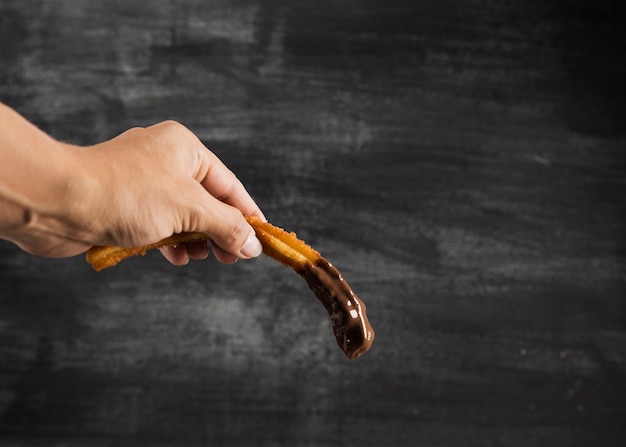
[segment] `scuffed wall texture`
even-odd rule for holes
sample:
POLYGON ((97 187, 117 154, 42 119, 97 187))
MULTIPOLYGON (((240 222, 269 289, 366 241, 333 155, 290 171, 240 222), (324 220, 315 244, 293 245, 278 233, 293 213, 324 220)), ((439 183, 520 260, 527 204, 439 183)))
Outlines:
POLYGON ((174 118, 188 126, 239 175, 272 222, 295 231, 337 265, 366 304, 378 338, 369 354, 348 362, 335 344, 325 312, 298 276, 266 257, 225 267, 213 260, 173 268, 155 252, 97 274, 80 257, 58 261, 31 257, 7 242, 0 243, 0 445, 117 446, 622 446, 626 441, 626 263, 625 216, 626 194, 625 33, 613 1, 347 1, 156 0, 152 1, 0 0, 0 98, 57 138, 86 146, 113 137, 128 128, 174 118))

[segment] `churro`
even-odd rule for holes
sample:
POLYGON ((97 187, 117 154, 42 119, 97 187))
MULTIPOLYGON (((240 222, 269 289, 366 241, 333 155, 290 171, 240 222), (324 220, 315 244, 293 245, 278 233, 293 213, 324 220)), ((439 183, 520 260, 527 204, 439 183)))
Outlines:
MULTIPOLYGON (((338 345, 350 359, 356 358, 368 351, 372 344, 375 334, 367 318, 365 305, 356 295, 338 270, 317 251, 298 238, 295 233, 286 231, 254 216, 247 216, 247 220, 254 229, 266 255, 291 268, 303 278, 327 311, 333 326, 333 331, 338 345)), ((201 233, 180 233, 153 244, 134 248, 110 247, 93 247, 87 251, 87 260, 97 272, 110 267, 131 256, 142 255, 151 249, 182 243, 206 240, 207 236, 201 233)))

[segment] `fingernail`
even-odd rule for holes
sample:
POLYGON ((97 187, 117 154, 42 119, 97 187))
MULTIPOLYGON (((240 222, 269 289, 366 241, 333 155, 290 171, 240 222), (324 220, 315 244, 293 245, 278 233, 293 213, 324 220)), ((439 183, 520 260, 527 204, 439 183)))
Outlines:
POLYGON ((240 251, 240 254, 245 258, 251 258, 259 256, 262 252, 263 248, 260 242, 255 235, 254 231, 251 231, 244 245, 240 251))

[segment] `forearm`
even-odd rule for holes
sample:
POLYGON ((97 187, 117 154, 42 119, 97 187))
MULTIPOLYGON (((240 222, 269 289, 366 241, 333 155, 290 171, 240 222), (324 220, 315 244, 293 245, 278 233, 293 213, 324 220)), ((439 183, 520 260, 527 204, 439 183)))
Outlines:
POLYGON ((58 222, 59 216, 67 213, 72 197, 72 189, 77 187, 71 183, 78 177, 71 172, 76 169, 74 159, 68 146, 61 144, 43 132, 9 107, 0 102, 0 237, 12 240, 18 243, 22 232, 36 231, 40 233, 62 231, 64 223, 58 222))

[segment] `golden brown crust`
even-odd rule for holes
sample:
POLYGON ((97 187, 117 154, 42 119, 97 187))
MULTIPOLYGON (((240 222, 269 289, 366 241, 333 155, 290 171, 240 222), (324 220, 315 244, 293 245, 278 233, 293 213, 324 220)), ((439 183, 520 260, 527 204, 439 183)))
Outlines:
POLYGON ((303 270, 306 266, 307 261, 315 264, 320 258, 320 253, 315 250, 297 237, 295 233, 286 231, 267 222, 263 222, 259 217, 250 216, 246 218, 254 229, 258 238, 263 246, 264 253, 285 265, 292 268, 297 271, 303 270))
MULTIPOLYGON (((307 261, 314 263, 320 258, 320 254, 315 250, 297 237, 295 233, 286 231, 254 216, 246 216, 247 221, 254 229, 258 238, 263 246, 264 253, 285 265, 299 271, 305 268, 307 261)), ((138 255, 143 255, 150 250, 169 245, 207 240, 207 236, 203 233, 192 232, 175 234, 158 242, 148 245, 131 248, 127 248, 111 246, 95 246, 87 251, 86 258, 95 270, 99 271, 114 266, 126 258, 138 255)))
MULTIPOLYGON (((247 216, 247 221, 254 229, 263 247, 264 253, 286 266, 291 268, 304 279, 328 312, 333 326, 333 330, 338 344, 350 359, 361 355, 369 349, 374 339, 374 332, 370 325, 365 312, 365 305, 354 293, 337 269, 318 252, 297 237, 295 233, 286 231, 254 216, 247 216)), ((133 248, 111 247, 93 247, 87 251, 87 260, 93 267, 97 271, 110 267, 131 256, 146 254, 148 250, 169 245, 207 240, 207 236, 202 233, 180 233, 153 244, 133 248)))
POLYGON ((89 249, 86 254, 86 261, 91 264, 95 271, 99 271, 113 266, 125 259, 137 255, 143 255, 150 250, 170 245, 174 245, 187 242, 197 242, 207 240, 207 236, 202 233, 190 232, 192 233, 182 233, 173 235, 158 242, 144 246, 129 248, 110 246, 95 246, 89 249))

